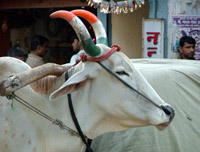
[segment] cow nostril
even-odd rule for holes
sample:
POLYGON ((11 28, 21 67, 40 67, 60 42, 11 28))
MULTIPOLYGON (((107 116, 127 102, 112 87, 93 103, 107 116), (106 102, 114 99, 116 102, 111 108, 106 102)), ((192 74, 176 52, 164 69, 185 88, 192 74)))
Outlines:
POLYGON ((162 106, 163 111, 168 115, 172 114, 171 113, 167 108, 162 106))
POLYGON ((166 106, 161 106, 161 107, 166 114, 170 117, 170 122, 174 117, 175 113, 173 109, 173 108, 168 105, 164 105, 166 106))

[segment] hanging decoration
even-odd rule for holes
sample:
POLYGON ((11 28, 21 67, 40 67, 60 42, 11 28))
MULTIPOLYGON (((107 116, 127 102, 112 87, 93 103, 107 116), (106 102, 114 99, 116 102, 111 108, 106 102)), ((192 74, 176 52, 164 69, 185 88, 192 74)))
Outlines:
POLYGON ((144 5, 144 0, 86 0, 88 1, 88 5, 91 6, 96 7, 94 8, 99 7, 100 7, 100 11, 104 13, 116 13, 116 14, 132 12, 143 5, 144 5))

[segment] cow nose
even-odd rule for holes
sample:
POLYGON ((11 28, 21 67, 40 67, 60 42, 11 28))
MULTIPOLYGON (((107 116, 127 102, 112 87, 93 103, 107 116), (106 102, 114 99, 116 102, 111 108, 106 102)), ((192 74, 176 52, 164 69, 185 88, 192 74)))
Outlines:
POLYGON ((161 107, 166 114, 168 117, 169 115, 170 121, 171 122, 172 121, 175 115, 174 109, 170 106, 168 105, 162 105, 161 107))

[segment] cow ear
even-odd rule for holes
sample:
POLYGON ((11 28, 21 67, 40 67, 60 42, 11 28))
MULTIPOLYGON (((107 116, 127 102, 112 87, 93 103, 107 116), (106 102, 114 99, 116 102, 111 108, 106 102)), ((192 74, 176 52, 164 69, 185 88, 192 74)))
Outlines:
POLYGON ((66 81, 60 88, 53 92, 50 96, 50 100, 54 100, 59 97, 63 95, 65 95, 78 90, 82 88, 83 88, 84 84, 85 85, 88 78, 89 77, 85 70, 83 70, 75 74, 66 81))

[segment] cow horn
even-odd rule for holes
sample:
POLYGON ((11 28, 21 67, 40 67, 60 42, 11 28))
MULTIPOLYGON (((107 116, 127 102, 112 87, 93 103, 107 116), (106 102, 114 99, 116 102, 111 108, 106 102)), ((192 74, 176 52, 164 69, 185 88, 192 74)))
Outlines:
POLYGON ((79 10, 74 10, 70 12, 74 14, 77 16, 83 17, 85 19, 91 24, 94 30, 97 41, 97 44, 106 44, 104 45, 108 46, 107 38, 107 34, 106 33, 105 28, 104 28, 102 23, 97 16, 90 12, 85 10, 81 10, 77 9, 79 10))
POLYGON ((83 47, 83 48, 87 54, 93 57, 100 55, 101 51, 99 47, 94 44, 90 35, 87 29, 80 19, 77 16, 70 12, 62 10, 54 12, 49 16, 52 18, 60 18, 64 19, 69 22, 75 31, 83 47))

